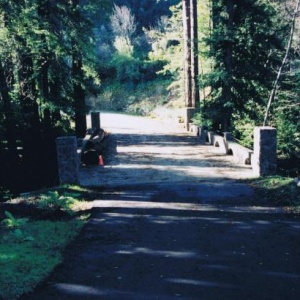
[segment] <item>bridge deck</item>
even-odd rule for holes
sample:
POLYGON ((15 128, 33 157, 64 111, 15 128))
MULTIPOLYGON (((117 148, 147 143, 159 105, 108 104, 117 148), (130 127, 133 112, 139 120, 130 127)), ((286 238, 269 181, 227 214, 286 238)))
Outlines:
POLYGON ((206 179, 236 179, 253 177, 252 171, 250 166, 240 165, 236 164, 231 157, 219 153, 218 148, 207 145, 201 145, 198 138, 192 136, 173 121, 161 121, 148 118, 108 113, 101 113, 101 127, 105 130, 109 132, 108 142, 108 148, 104 156, 104 167, 100 166, 81 168, 80 173, 80 184, 87 186, 115 186, 133 184, 164 182, 168 183, 173 182, 177 182, 202 181, 206 179))

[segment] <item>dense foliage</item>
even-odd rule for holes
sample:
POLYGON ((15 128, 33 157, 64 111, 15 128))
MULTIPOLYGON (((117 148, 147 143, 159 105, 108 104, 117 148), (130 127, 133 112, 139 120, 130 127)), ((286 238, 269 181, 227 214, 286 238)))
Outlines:
POLYGON ((274 76, 274 72, 279 64, 280 52, 284 47, 283 42, 285 33, 274 8, 266 2, 250 0, 245 1, 225 0, 214 0, 212 10, 213 31, 205 40, 209 46, 208 56, 213 59, 213 66, 212 71, 203 76, 202 87, 211 87, 211 94, 206 99, 204 110, 212 119, 214 129, 231 131, 236 120, 247 118, 260 122, 267 94, 271 87, 274 76))
POLYGON ((6 186, 16 192, 26 189, 30 189, 43 185, 52 185, 56 182, 55 139, 58 135, 68 133, 72 127, 78 136, 85 134, 85 91, 89 91, 99 83, 94 52, 93 26, 92 21, 94 14, 104 8, 105 1, 81 1, 77 0, 67 1, 37 0, 23 1, 8 1, 2 0, 0 4, 0 82, 0 112, 3 117, 0 121, 0 161, 1 165, 0 176, 1 186, 6 186), (74 121, 75 126, 70 126, 74 121))
POLYGON ((173 5, 178 4, 179 0, 167 0, 169 1, 161 0, 115 0, 114 3, 119 6, 125 6, 131 9, 132 13, 136 19, 139 31, 145 28, 153 27, 157 25, 157 20, 162 16, 170 16, 170 12, 169 8, 173 5))
MULTIPOLYGON (((295 7, 294 1, 265 1, 249 0, 245 1, 227 0, 212 0, 207 2, 203 12, 206 17, 208 10, 210 15, 209 21, 201 29, 201 60, 211 62, 211 68, 202 69, 202 73, 199 79, 203 94, 201 105, 203 110, 197 116, 198 122, 209 126, 216 131, 230 131, 247 146, 251 147, 253 127, 262 125, 267 105, 267 101, 286 51, 295 7)), ((276 126, 278 133, 278 144, 279 164, 280 168, 290 168, 295 169, 290 174, 299 174, 300 153, 299 134, 300 125, 299 106, 299 60, 298 45, 299 23, 296 22, 296 33, 290 54, 279 81, 278 90, 272 107, 268 125, 276 126)))

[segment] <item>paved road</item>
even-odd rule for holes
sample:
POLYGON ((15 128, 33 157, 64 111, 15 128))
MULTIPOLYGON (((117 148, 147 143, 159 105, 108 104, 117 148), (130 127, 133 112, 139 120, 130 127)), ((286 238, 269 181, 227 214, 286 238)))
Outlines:
POLYGON ((104 155, 104 167, 90 167, 82 169, 80 175, 80 181, 82 185, 109 186, 131 185, 135 183, 143 184, 141 183, 200 182, 206 179, 215 180, 248 178, 253 176, 250 166, 242 165, 238 165, 233 162, 233 157, 221 154, 218 148, 206 145, 201 145, 198 138, 191 136, 176 123, 171 121, 158 121, 147 118, 116 114, 101 114, 101 126, 110 133, 108 138, 109 150, 104 155))
MULTIPOLYGON (((249 173, 249 169, 229 164, 228 158, 221 157, 178 129, 172 134, 162 124, 155 128, 153 120, 144 121, 152 124, 147 133, 140 126, 138 130, 128 122, 126 130, 117 129, 128 117, 124 116, 119 118, 120 124, 112 123, 110 129, 116 139, 116 155, 108 158, 107 167, 86 170, 81 174, 91 174, 91 183, 101 185, 103 190, 101 198, 95 201, 91 219, 80 236, 66 251, 65 263, 56 270, 49 280, 32 294, 21 299, 58 299, 173 300, 178 299, 213 300, 300 300, 300 223, 299 219, 265 203, 254 195, 251 188, 234 180, 249 173), (116 172, 123 172, 122 176, 112 175, 116 172), (151 162, 153 167, 148 171, 151 162)), ((88 184, 88 179, 83 179, 85 184, 88 184)))

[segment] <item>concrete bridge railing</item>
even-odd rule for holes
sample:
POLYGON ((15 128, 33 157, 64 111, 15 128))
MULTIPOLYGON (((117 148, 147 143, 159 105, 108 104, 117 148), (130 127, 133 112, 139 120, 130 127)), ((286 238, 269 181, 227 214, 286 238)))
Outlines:
POLYGON ((221 153, 233 156, 235 162, 240 164, 251 165, 255 176, 265 176, 273 174, 276 172, 277 164, 277 154, 276 156, 277 146, 276 129, 272 127, 255 127, 254 132, 254 150, 245 147, 234 141, 229 133, 224 133, 224 137, 215 133, 204 129, 195 125, 190 125, 190 130, 194 136, 199 136, 200 141, 219 148, 221 153))
MULTIPOLYGON (((193 135, 199 137, 199 142, 208 144, 219 148, 221 153, 225 155, 232 155, 236 163, 251 165, 255 176, 264 176, 272 174, 276 171, 277 166, 276 147, 276 129, 271 127, 256 127, 254 130, 254 149, 249 149, 239 144, 232 139, 230 133, 226 133, 222 136, 190 123, 189 128, 193 135)), ((56 141, 59 178, 61 184, 75 184, 79 183, 80 153, 76 136, 68 136, 66 137, 59 137, 56 141)), ((92 113, 92 127, 100 127, 100 113, 92 113)))

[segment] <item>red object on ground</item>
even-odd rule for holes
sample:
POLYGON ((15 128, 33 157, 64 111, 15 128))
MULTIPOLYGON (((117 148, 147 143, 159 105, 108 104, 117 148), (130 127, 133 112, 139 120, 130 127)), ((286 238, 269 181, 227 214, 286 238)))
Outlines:
POLYGON ((104 164, 103 160, 102 155, 99 155, 99 165, 103 166, 104 164))

